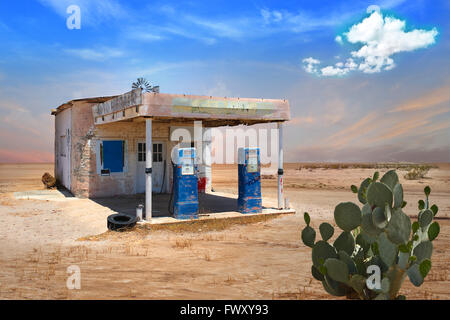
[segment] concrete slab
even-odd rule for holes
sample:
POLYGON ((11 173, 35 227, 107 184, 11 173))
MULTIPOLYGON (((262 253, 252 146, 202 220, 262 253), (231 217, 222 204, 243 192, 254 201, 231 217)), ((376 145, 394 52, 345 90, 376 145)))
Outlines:
MULTIPOLYGON (((199 220, 208 219, 217 219, 248 216, 266 214, 295 214, 295 209, 289 209, 279 210, 275 208, 276 204, 276 199, 267 199, 263 198, 263 208, 262 213, 254 214, 242 214, 237 211, 237 195, 219 192, 209 192, 211 193, 199 194, 199 220)), ((107 207, 116 212, 136 216, 136 207, 140 204, 145 204, 145 194, 137 194, 135 195, 110 197, 106 198, 96 198, 92 200, 103 206, 107 207)), ((152 209, 152 224, 175 223, 185 221, 193 221, 191 220, 181 220, 173 218, 171 212, 169 212, 169 204, 172 200, 170 194, 153 194, 152 209)), ((145 224, 150 222, 141 222, 145 224)))
POLYGON ((289 214, 295 214, 295 210, 291 209, 285 209, 281 210, 269 208, 264 208, 261 213, 251 213, 243 214, 237 211, 217 213, 207 214, 199 214, 199 218, 197 219, 182 220, 176 219, 172 217, 158 217, 152 218, 151 222, 144 221, 138 223, 140 224, 160 224, 179 223, 191 221, 205 220, 216 219, 223 219, 239 217, 246 217, 262 215, 289 214))
POLYGON ((19 192, 14 192, 15 199, 21 200, 25 199, 26 200, 33 200, 56 201, 61 201, 78 199, 69 192, 65 190, 51 189, 47 189, 43 190, 34 190, 19 192))

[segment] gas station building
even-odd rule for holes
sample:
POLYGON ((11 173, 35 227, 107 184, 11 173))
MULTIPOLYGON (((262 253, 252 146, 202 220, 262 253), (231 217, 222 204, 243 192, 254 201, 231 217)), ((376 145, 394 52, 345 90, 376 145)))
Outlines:
POLYGON ((196 191, 209 193, 211 186, 211 164, 209 160, 211 153, 211 137, 210 128, 227 126, 250 125, 261 123, 277 123, 279 132, 278 177, 278 209, 283 209, 283 122, 291 119, 288 100, 272 99, 236 98, 143 92, 140 88, 117 96, 88 98, 72 100, 52 110, 55 120, 55 176, 61 185, 77 197, 87 198, 110 197, 122 195, 145 194, 145 204, 146 220, 152 220, 152 194, 167 194, 173 192, 174 168, 172 164, 172 150, 176 147, 196 147, 196 155, 203 155, 203 160, 198 162, 196 191), (184 139, 186 135, 194 138, 192 142, 184 139))

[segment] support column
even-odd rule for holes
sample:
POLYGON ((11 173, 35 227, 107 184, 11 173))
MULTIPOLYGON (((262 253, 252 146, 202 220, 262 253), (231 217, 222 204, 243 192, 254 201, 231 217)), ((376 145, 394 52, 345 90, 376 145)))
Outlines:
POLYGON ((279 145, 278 158, 278 209, 282 209, 284 208, 283 187, 283 125, 280 121, 278 124, 279 145))
POLYGON ((146 177, 145 200, 145 220, 151 221, 152 215, 152 118, 146 118, 146 167, 145 171, 146 177))

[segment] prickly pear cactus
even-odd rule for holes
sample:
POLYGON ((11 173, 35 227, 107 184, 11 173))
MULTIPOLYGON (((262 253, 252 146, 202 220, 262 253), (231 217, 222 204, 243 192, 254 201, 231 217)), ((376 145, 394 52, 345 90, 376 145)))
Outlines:
POLYGON ((406 204, 403 198, 403 189, 395 170, 389 170, 378 180, 380 174, 376 171, 372 178, 365 179, 359 187, 352 185, 351 189, 361 203, 363 208, 352 202, 341 203, 336 206, 334 212, 335 223, 342 231, 332 243, 328 242, 336 232, 330 223, 322 223, 319 228, 321 239, 316 240, 316 231, 310 226, 311 220, 309 214, 305 212, 304 217, 307 226, 302 230, 301 237, 304 244, 312 248, 312 274, 315 279, 322 282, 324 289, 332 295, 363 299, 405 299, 398 293, 406 276, 416 286, 420 286, 431 269, 432 242, 438 236, 440 229, 438 222, 432 220, 438 211, 438 206, 429 204, 429 196, 431 191, 428 186, 424 188, 425 200, 420 200, 418 204, 419 209, 418 220, 411 224, 411 218, 402 211, 406 204), (378 269, 380 275, 375 275, 378 269))

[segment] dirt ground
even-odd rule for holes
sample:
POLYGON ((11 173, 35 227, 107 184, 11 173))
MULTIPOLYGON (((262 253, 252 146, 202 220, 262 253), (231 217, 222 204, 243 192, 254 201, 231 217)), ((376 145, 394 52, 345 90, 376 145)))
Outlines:
MULTIPOLYGON (((233 225, 224 231, 206 231, 178 233, 160 230, 145 234, 134 232, 103 238, 98 241, 80 241, 79 238, 103 233, 106 229, 106 217, 112 212, 109 208, 89 199, 73 199, 65 201, 15 200, 12 192, 43 189, 40 179, 44 172, 53 172, 53 164, 0 164, 0 299, 327 299, 334 298, 325 293, 320 283, 311 277, 311 250, 301 242, 300 231, 304 227, 303 212, 308 211, 316 230, 322 221, 333 223, 333 212, 335 205, 342 201, 358 201, 349 188, 352 183, 358 185, 365 177, 372 176, 375 169, 298 169, 301 164, 287 164, 285 168, 285 193, 290 203, 298 212, 294 215, 285 215, 266 221, 242 225, 233 225), (65 286, 68 276, 67 267, 77 265, 81 272, 81 290, 70 290, 65 286)), ((450 299, 449 269, 450 255, 448 251, 450 232, 450 164, 439 164, 439 168, 433 169, 421 180, 404 180, 405 171, 399 171, 408 204, 404 210, 411 216, 417 215, 417 201, 422 198, 424 185, 432 188, 431 201, 439 206, 438 220, 441 226, 441 233, 433 243, 432 269, 421 288, 414 288, 407 278, 401 291, 409 299, 450 299)), ((215 191, 237 193, 237 169, 233 166, 215 166, 213 170, 213 187, 215 191)), ((276 199, 276 178, 263 179, 263 197, 276 199)), ((381 174, 388 169, 379 169, 381 174)))

